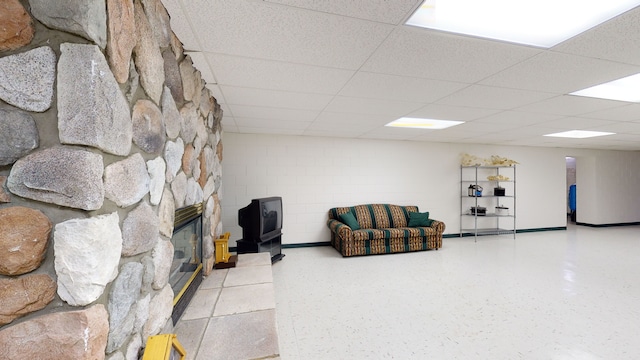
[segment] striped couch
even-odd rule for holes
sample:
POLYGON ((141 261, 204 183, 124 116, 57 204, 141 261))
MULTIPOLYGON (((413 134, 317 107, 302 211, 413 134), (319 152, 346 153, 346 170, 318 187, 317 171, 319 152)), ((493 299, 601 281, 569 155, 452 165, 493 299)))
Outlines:
POLYGON ((368 204, 349 207, 340 207, 329 209, 327 225, 331 231, 331 245, 335 248, 344 256, 350 256, 404 252, 437 249, 442 246, 442 237, 446 226, 443 222, 434 219, 430 227, 408 227, 409 217, 409 212, 418 212, 418 206, 402 206, 386 204, 368 204), (355 215, 361 229, 353 230, 340 220, 340 215, 351 211, 355 215))

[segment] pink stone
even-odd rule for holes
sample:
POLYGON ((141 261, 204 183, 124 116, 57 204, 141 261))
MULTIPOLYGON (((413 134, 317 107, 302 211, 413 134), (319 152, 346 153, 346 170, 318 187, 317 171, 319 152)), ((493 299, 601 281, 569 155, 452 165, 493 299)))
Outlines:
POLYGON ((129 67, 133 49, 136 43, 135 34, 134 5, 132 0, 107 0, 108 20, 107 28, 108 36, 107 51, 109 64, 111 68, 115 78, 118 83, 124 83, 128 80, 129 74, 129 67))
POLYGON ((41 211, 20 206, 8 207, 0 210, 0 274, 5 275, 18 275, 30 272, 39 267, 45 255, 48 240, 52 225, 48 218, 41 211))
POLYGON ((0 51, 13 50, 28 45, 31 41, 35 32, 30 15, 26 11, 18 0, 4 0, 0 2, 0 29, 0 51))
POLYGON ((104 359, 109 327, 107 311, 102 303, 83 310, 53 313, 45 315, 0 330, 0 359, 104 359))
POLYGON ((56 283, 48 274, 38 274, 36 275, 28 275, 17 278, 0 278, 0 299, 2 299, 2 305, 0 308, 0 326, 10 323, 17 318, 34 312, 43 308, 54 299, 56 292, 56 283))

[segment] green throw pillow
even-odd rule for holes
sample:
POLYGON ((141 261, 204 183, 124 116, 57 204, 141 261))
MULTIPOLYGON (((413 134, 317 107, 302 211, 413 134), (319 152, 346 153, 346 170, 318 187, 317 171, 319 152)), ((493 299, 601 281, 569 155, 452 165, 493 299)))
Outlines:
POLYGON ((428 227, 432 225, 433 220, 429 219, 429 212, 420 213, 418 212, 409 212, 409 221, 408 226, 411 227, 428 227))
POLYGON ((341 221, 351 228, 353 230, 359 230, 360 228, 359 224, 356 218, 352 212, 349 212, 339 215, 341 221))

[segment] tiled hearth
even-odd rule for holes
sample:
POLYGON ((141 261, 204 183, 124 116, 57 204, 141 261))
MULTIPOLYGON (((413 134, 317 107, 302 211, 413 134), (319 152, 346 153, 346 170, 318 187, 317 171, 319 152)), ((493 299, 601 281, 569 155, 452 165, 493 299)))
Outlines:
POLYGON ((256 254, 239 254, 236 268, 214 270, 201 284, 194 297, 175 327, 174 331, 187 352, 187 359, 205 360, 224 359, 279 359, 279 353, 273 281, 270 257, 268 253, 258 253, 256 254))

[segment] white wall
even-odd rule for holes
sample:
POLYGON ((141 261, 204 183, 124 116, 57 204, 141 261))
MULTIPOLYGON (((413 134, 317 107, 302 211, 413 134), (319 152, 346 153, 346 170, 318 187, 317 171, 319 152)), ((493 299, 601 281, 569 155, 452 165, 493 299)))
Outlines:
MULTIPOLYGON (((517 229, 528 229, 566 226, 566 149, 496 146, 314 137, 225 133, 222 203, 224 229, 231 232, 231 246, 242 237, 241 229, 237 224, 237 210, 247 205, 254 198, 270 196, 282 196, 284 209, 283 230, 283 244, 327 242, 330 237, 326 226, 327 212, 331 207, 373 203, 388 203, 402 205, 418 205, 421 211, 429 211, 432 218, 444 221, 447 227, 445 234, 459 233, 460 217, 460 155, 465 152, 481 157, 499 155, 519 161, 517 168, 517 229)), ((574 154, 592 154, 597 152, 571 149, 574 154)))
POLYGON ((640 158, 637 152, 600 152, 590 156, 577 158, 577 222, 600 225, 607 224, 636 222, 640 221, 640 158))

